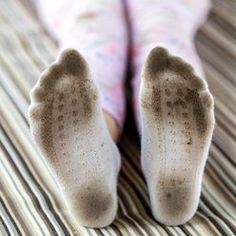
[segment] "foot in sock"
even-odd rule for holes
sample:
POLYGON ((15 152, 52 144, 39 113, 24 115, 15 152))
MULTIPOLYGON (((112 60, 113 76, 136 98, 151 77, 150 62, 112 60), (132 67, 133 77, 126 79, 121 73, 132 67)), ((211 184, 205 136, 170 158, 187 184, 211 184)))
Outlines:
POLYGON ((178 225, 187 222, 194 214, 198 206, 204 169, 212 136, 215 121, 214 118, 213 99, 207 87, 206 83, 195 75, 192 67, 181 59, 170 55, 165 49, 158 47, 151 51, 144 66, 140 94, 141 115, 142 123, 142 167, 147 181, 153 215, 160 222, 169 225, 178 225))
POLYGON ((80 54, 74 50, 68 49, 62 53, 56 63, 52 64, 42 75, 38 82, 31 92, 31 104, 29 110, 29 116, 31 131, 41 153, 46 159, 60 186, 65 202, 73 216, 80 225, 92 227, 102 227, 108 225, 114 220, 117 209, 117 177, 120 167, 120 156, 117 148, 110 136, 104 120, 100 103, 100 98, 96 87, 90 77, 90 73, 87 64, 80 54))

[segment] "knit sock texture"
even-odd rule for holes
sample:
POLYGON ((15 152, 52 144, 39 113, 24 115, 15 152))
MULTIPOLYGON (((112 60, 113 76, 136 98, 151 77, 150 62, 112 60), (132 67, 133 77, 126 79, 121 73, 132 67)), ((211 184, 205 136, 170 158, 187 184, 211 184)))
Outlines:
POLYGON ((143 170, 147 181, 153 215, 160 222, 169 225, 179 225, 188 221, 194 214, 197 208, 199 202, 203 172, 207 158, 215 121, 214 118, 213 99, 208 89, 205 81, 196 76, 191 66, 178 57, 172 56, 163 48, 158 47, 151 50, 144 66, 140 92, 140 104, 142 128, 142 150, 141 157, 143 170))
POLYGON ((120 167, 120 156, 117 148, 110 136, 103 117, 100 101, 100 97, 97 89, 91 78, 89 69, 87 64, 81 55, 76 50, 68 49, 61 54, 56 62, 44 71, 36 85, 31 92, 31 104, 29 110, 29 118, 32 135, 41 153, 47 161, 49 166, 57 181, 68 209, 77 222, 81 225, 92 227, 102 227, 108 225, 114 220, 117 209, 117 177, 120 167))

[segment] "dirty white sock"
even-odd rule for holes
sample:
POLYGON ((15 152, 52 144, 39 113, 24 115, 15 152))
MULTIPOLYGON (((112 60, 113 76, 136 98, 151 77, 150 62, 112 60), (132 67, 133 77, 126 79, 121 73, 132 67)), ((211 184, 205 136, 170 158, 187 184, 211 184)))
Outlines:
POLYGON ((110 136, 104 120, 100 103, 100 97, 96 87, 91 78, 87 63, 77 51, 69 49, 62 53, 57 61, 53 64, 44 72, 36 85, 31 92, 31 104, 29 110, 29 116, 31 131, 41 153, 46 159, 59 184, 67 206, 77 222, 81 225, 92 227, 102 227, 108 225, 114 220, 117 209, 117 177, 120 167, 120 156, 117 148, 110 136))
POLYGON ((152 49, 146 61, 143 71, 140 94, 140 104, 142 124, 142 167, 147 181, 153 215, 160 222, 169 225, 177 225, 182 224, 189 220, 194 214, 197 208, 199 201, 203 172, 206 161, 214 127, 214 122, 213 99, 207 87, 207 83, 195 75, 192 67, 181 59, 170 55, 165 49, 158 47, 152 49))

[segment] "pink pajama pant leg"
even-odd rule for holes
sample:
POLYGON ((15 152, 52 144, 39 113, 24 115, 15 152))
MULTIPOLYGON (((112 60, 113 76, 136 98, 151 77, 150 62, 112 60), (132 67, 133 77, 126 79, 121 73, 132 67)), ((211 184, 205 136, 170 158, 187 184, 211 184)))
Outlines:
POLYGON ((169 1, 163 0, 128 0, 129 11, 133 29, 133 56, 132 54, 133 63, 134 77, 132 83, 134 94, 134 110, 136 115, 136 119, 140 130, 141 127, 140 120, 138 97, 140 87, 142 67, 150 50, 155 47, 158 46, 164 47, 172 54, 180 57, 192 65, 199 76, 203 77, 203 73, 201 63, 198 55, 195 49, 194 42, 194 37, 197 30, 205 20, 210 6, 209 0, 173 0, 169 1))
POLYGON ((38 0, 37 3, 39 14, 46 27, 52 35, 56 38, 59 43, 60 50, 68 48, 73 48, 79 51, 85 58, 90 66, 93 78, 100 91, 102 100, 102 108, 111 115, 122 129, 124 118, 125 102, 123 85, 124 79, 124 74, 126 65, 127 43, 127 33, 123 8, 121 0, 101 0, 97 1, 91 0, 38 0))

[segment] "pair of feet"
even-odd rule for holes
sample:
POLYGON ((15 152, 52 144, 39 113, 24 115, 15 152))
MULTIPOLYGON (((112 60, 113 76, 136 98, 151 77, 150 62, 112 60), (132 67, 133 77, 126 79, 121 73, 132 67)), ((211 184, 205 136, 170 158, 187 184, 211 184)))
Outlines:
MULTIPOLYGON (((31 93, 31 105, 29 111, 30 124, 32 133, 41 153, 47 160, 59 184, 68 208, 79 224, 91 227, 102 227, 110 224, 115 219, 117 208, 117 178, 120 168, 120 157, 119 152, 108 131, 103 115, 98 91, 92 80, 87 63, 78 52, 69 49, 62 53, 58 61, 52 65, 44 72, 31 93)), ((154 48, 150 53, 144 66, 140 91, 140 105, 142 125, 142 150, 141 155, 142 167, 148 186, 153 215, 159 222, 170 225, 183 224, 191 218, 197 209, 200 195, 203 172, 208 153, 214 125, 213 100, 205 82, 194 74, 193 69, 179 58, 171 56, 162 48, 154 48)))

